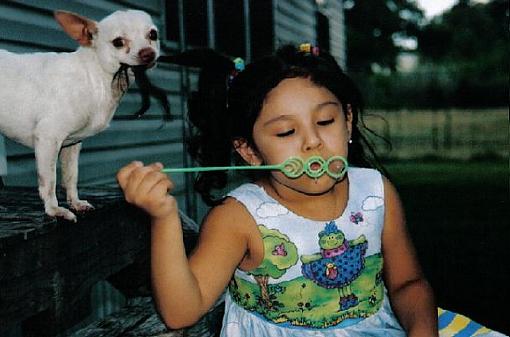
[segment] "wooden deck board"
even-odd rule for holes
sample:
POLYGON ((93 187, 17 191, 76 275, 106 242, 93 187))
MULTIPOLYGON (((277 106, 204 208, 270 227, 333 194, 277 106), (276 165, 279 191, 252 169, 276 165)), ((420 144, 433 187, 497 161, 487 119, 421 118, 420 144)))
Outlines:
MULTIPOLYGON (((26 331, 39 331, 37 337, 52 336, 64 331, 84 318, 90 311, 90 288, 99 281, 111 278, 133 265, 142 266, 140 273, 149 275, 149 261, 150 226, 148 217, 141 211, 127 204, 119 190, 110 188, 81 188, 81 197, 92 203, 96 208, 92 211, 79 215, 77 223, 51 218, 45 215, 43 205, 35 188, 5 187, 0 190, 0 334, 4 328, 21 324, 26 331)), ((186 246, 189 251, 196 241, 198 227, 193 221, 182 214, 186 246)), ((137 293, 128 289, 119 289, 127 292, 130 296, 137 293)), ((126 287, 139 287, 139 284, 125 283, 126 287)), ((149 277, 140 277, 141 281, 149 277)))

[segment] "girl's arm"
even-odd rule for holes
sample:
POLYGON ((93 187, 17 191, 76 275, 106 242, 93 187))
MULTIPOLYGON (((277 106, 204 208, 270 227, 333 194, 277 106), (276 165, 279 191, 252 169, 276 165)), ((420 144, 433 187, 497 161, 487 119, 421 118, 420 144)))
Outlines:
POLYGON ((193 324, 211 307, 224 290, 237 266, 243 258, 247 250, 247 236, 243 229, 249 217, 239 204, 232 200, 214 208, 204 221, 197 246, 189 260, 185 253, 181 223, 175 198, 167 193, 174 186, 166 175, 161 173, 162 164, 154 164, 144 167, 140 162, 134 162, 120 170, 117 176, 120 185, 124 192, 127 201, 143 209, 150 215, 152 220, 151 251, 151 264, 153 288, 158 309, 165 323, 172 328, 179 328, 193 324))
POLYGON ((409 336, 421 336, 425 337, 438 336, 437 309, 435 305, 432 289, 424 277, 418 262, 414 248, 406 229, 404 213, 399 197, 394 187, 388 180, 384 178, 385 212, 385 221, 382 238, 384 262, 384 271, 385 279, 393 309, 399 320, 409 336))

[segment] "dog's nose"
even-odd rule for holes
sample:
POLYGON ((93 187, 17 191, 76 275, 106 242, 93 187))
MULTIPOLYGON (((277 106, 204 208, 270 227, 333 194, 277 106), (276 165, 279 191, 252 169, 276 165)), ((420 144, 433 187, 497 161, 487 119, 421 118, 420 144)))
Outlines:
POLYGON ((144 48, 139 51, 138 56, 142 63, 147 64, 148 64, 154 61, 155 59, 156 54, 154 50, 151 48, 144 48))

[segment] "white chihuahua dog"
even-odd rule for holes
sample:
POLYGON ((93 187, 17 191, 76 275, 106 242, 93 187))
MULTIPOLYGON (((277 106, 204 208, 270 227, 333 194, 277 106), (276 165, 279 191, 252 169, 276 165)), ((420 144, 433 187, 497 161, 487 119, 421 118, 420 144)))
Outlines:
POLYGON ((134 76, 131 67, 141 67, 152 68, 160 52, 157 28, 147 13, 137 10, 115 11, 99 22, 66 11, 56 11, 54 16, 66 33, 81 45, 74 53, 44 53, 16 54, 0 49, 0 132, 18 142, 34 149, 38 175, 39 194, 43 201, 46 214, 76 221, 76 214, 65 208, 59 207, 56 195, 56 164, 60 153, 62 184, 66 191, 67 201, 71 209, 80 212, 94 208, 88 201, 79 199, 77 190, 78 170, 78 159, 82 140, 103 130, 108 126, 118 105, 134 76))

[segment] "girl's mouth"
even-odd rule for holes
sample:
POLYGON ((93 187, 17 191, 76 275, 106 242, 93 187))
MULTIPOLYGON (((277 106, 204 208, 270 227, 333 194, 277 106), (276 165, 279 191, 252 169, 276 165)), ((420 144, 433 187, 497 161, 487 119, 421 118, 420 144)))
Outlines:
POLYGON ((319 163, 315 162, 311 164, 310 167, 312 170, 316 171, 320 169, 321 167, 321 165, 319 163))

